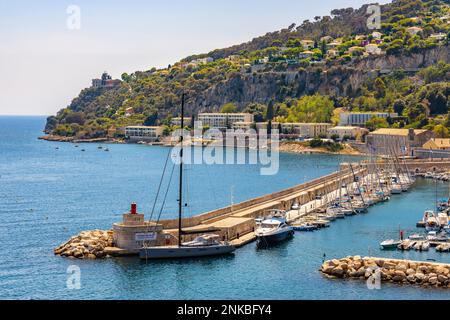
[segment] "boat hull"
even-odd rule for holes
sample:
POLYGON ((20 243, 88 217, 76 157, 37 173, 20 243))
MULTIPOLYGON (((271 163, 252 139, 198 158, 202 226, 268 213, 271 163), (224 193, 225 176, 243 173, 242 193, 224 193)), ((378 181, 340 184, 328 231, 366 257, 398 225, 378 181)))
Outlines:
POLYGON ((284 232, 279 232, 266 235, 257 235, 257 239, 259 244, 266 245, 275 244, 289 239, 293 237, 294 233, 294 231, 291 227, 291 229, 283 231, 284 232))
POLYGON ((197 247, 193 246, 191 247, 187 246, 175 247, 176 246, 167 247, 163 246, 159 247, 152 247, 144 248, 140 249, 139 254, 140 259, 164 259, 201 257, 222 255, 229 254, 235 251, 235 247, 231 245, 212 245, 210 246, 201 246, 197 247))

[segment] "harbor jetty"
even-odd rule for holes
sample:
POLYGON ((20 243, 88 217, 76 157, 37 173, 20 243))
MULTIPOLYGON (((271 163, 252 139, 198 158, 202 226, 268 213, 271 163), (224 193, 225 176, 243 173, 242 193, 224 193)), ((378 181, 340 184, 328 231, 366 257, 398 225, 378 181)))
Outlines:
POLYGON ((62 244, 54 250, 54 253, 66 257, 72 257, 82 259, 93 259, 106 257, 105 248, 113 246, 113 231, 111 230, 106 231, 100 230, 93 230, 91 231, 84 231, 77 235, 72 237, 66 242, 62 244))
POLYGON ((416 261, 393 259, 373 257, 349 256, 345 258, 329 260, 323 263, 319 271, 325 275, 334 278, 352 278, 367 279, 379 275, 381 281, 432 287, 450 288, 450 264, 437 263, 433 262, 416 261))
MULTIPOLYGON (((342 163, 340 170, 290 188, 231 205, 226 207, 182 219, 183 241, 192 241, 198 234, 213 232, 237 247, 242 246, 255 240, 256 219, 266 216, 269 210, 281 210, 286 211, 287 222, 294 225, 297 221, 309 225, 311 221, 319 222, 324 220, 318 212, 325 212, 328 205, 334 201, 341 191, 343 184, 348 189, 356 190, 365 183, 369 184, 375 177, 373 163, 363 161, 359 163, 342 163), (295 211, 292 207, 299 207, 295 211)), ((123 214, 122 221, 114 223, 111 230, 100 232, 104 235, 108 233, 108 238, 98 238, 99 232, 82 232, 54 250, 55 254, 68 257, 85 258, 113 256, 136 255, 143 246, 169 246, 178 244, 178 219, 148 221, 144 220, 144 214, 138 213, 136 205, 132 204, 130 211, 123 214), (94 244, 90 243, 89 235, 94 235, 94 244)), ((450 172, 450 160, 411 160, 405 162, 410 173, 416 174, 422 172, 450 172)), ((356 195, 355 199, 359 197, 368 204, 371 199, 356 195)), ((384 162, 377 162, 376 167, 383 168, 384 162)))

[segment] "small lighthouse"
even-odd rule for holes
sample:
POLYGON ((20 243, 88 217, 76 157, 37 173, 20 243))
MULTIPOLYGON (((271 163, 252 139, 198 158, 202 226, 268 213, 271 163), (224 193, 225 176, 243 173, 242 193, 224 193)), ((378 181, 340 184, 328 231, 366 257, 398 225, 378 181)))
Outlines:
POLYGON ((133 202, 130 206, 130 211, 122 215, 123 218, 122 222, 116 223, 113 224, 113 235, 115 246, 131 254, 136 252, 143 247, 144 243, 155 245, 160 237, 159 234, 163 230, 162 225, 157 225, 153 222, 144 221, 144 214, 138 213, 137 204, 133 202))

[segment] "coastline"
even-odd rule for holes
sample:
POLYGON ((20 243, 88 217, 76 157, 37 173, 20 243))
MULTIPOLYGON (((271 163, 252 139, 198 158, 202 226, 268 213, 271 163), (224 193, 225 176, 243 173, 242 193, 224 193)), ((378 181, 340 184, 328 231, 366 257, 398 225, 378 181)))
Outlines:
POLYGON ((61 142, 82 143, 100 143, 98 142, 105 143, 125 143, 123 140, 106 138, 102 138, 82 139, 78 139, 75 137, 67 137, 65 136, 51 135, 52 134, 38 137, 39 140, 42 140, 56 142, 61 142))
MULTIPOLYGON (((347 144, 343 144, 343 149, 335 152, 326 149, 322 147, 314 148, 309 147, 300 142, 294 141, 280 141, 278 151, 284 153, 309 154, 322 154, 339 155, 360 156, 365 154, 347 144)), ((78 139, 74 137, 69 137, 54 135, 47 135, 38 137, 39 140, 58 142, 83 143, 114 143, 127 144, 126 140, 120 139, 112 139, 104 137, 103 138, 83 139, 78 139)), ((156 145, 161 146, 165 146, 169 147, 174 145, 163 141, 162 142, 148 143, 144 143, 144 145, 152 146, 156 145)))
POLYGON ((349 155, 360 156, 365 154, 357 150, 346 144, 343 144, 343 149, 339 151, 334 152, 330 151, 323 147, 315 148, 308 147, 299 142, 291 141, 281 141, 278 150, 281 152, 291 153, 306 154, 322 154, 345 155, 349 155))

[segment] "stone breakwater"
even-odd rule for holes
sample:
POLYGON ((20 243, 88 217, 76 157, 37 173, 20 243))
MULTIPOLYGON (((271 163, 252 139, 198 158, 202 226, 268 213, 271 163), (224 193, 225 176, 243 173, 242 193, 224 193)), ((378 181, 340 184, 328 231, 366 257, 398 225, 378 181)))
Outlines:
POLYGON ((345 258, 329 260, 324 262, 320 270, 325 275, 338 278, 355 278, 366 279, 378 273, 380 277, 381 281, 436 287, 450 288, 450 264, 446 264, 427 262, 402 260, 370 257, 350 256, 345 258))
POLYGON ((59 255, 65 257, 71 257, 81 259, 93 259, 106 257, 105 248, 113 246, 113 231, 111 230, 106 231, 100 230, 93 230, 91 231, 83 231, 76 236, 71 237, 68 241, 62 244, 54 250, 55 255, 59 255))

